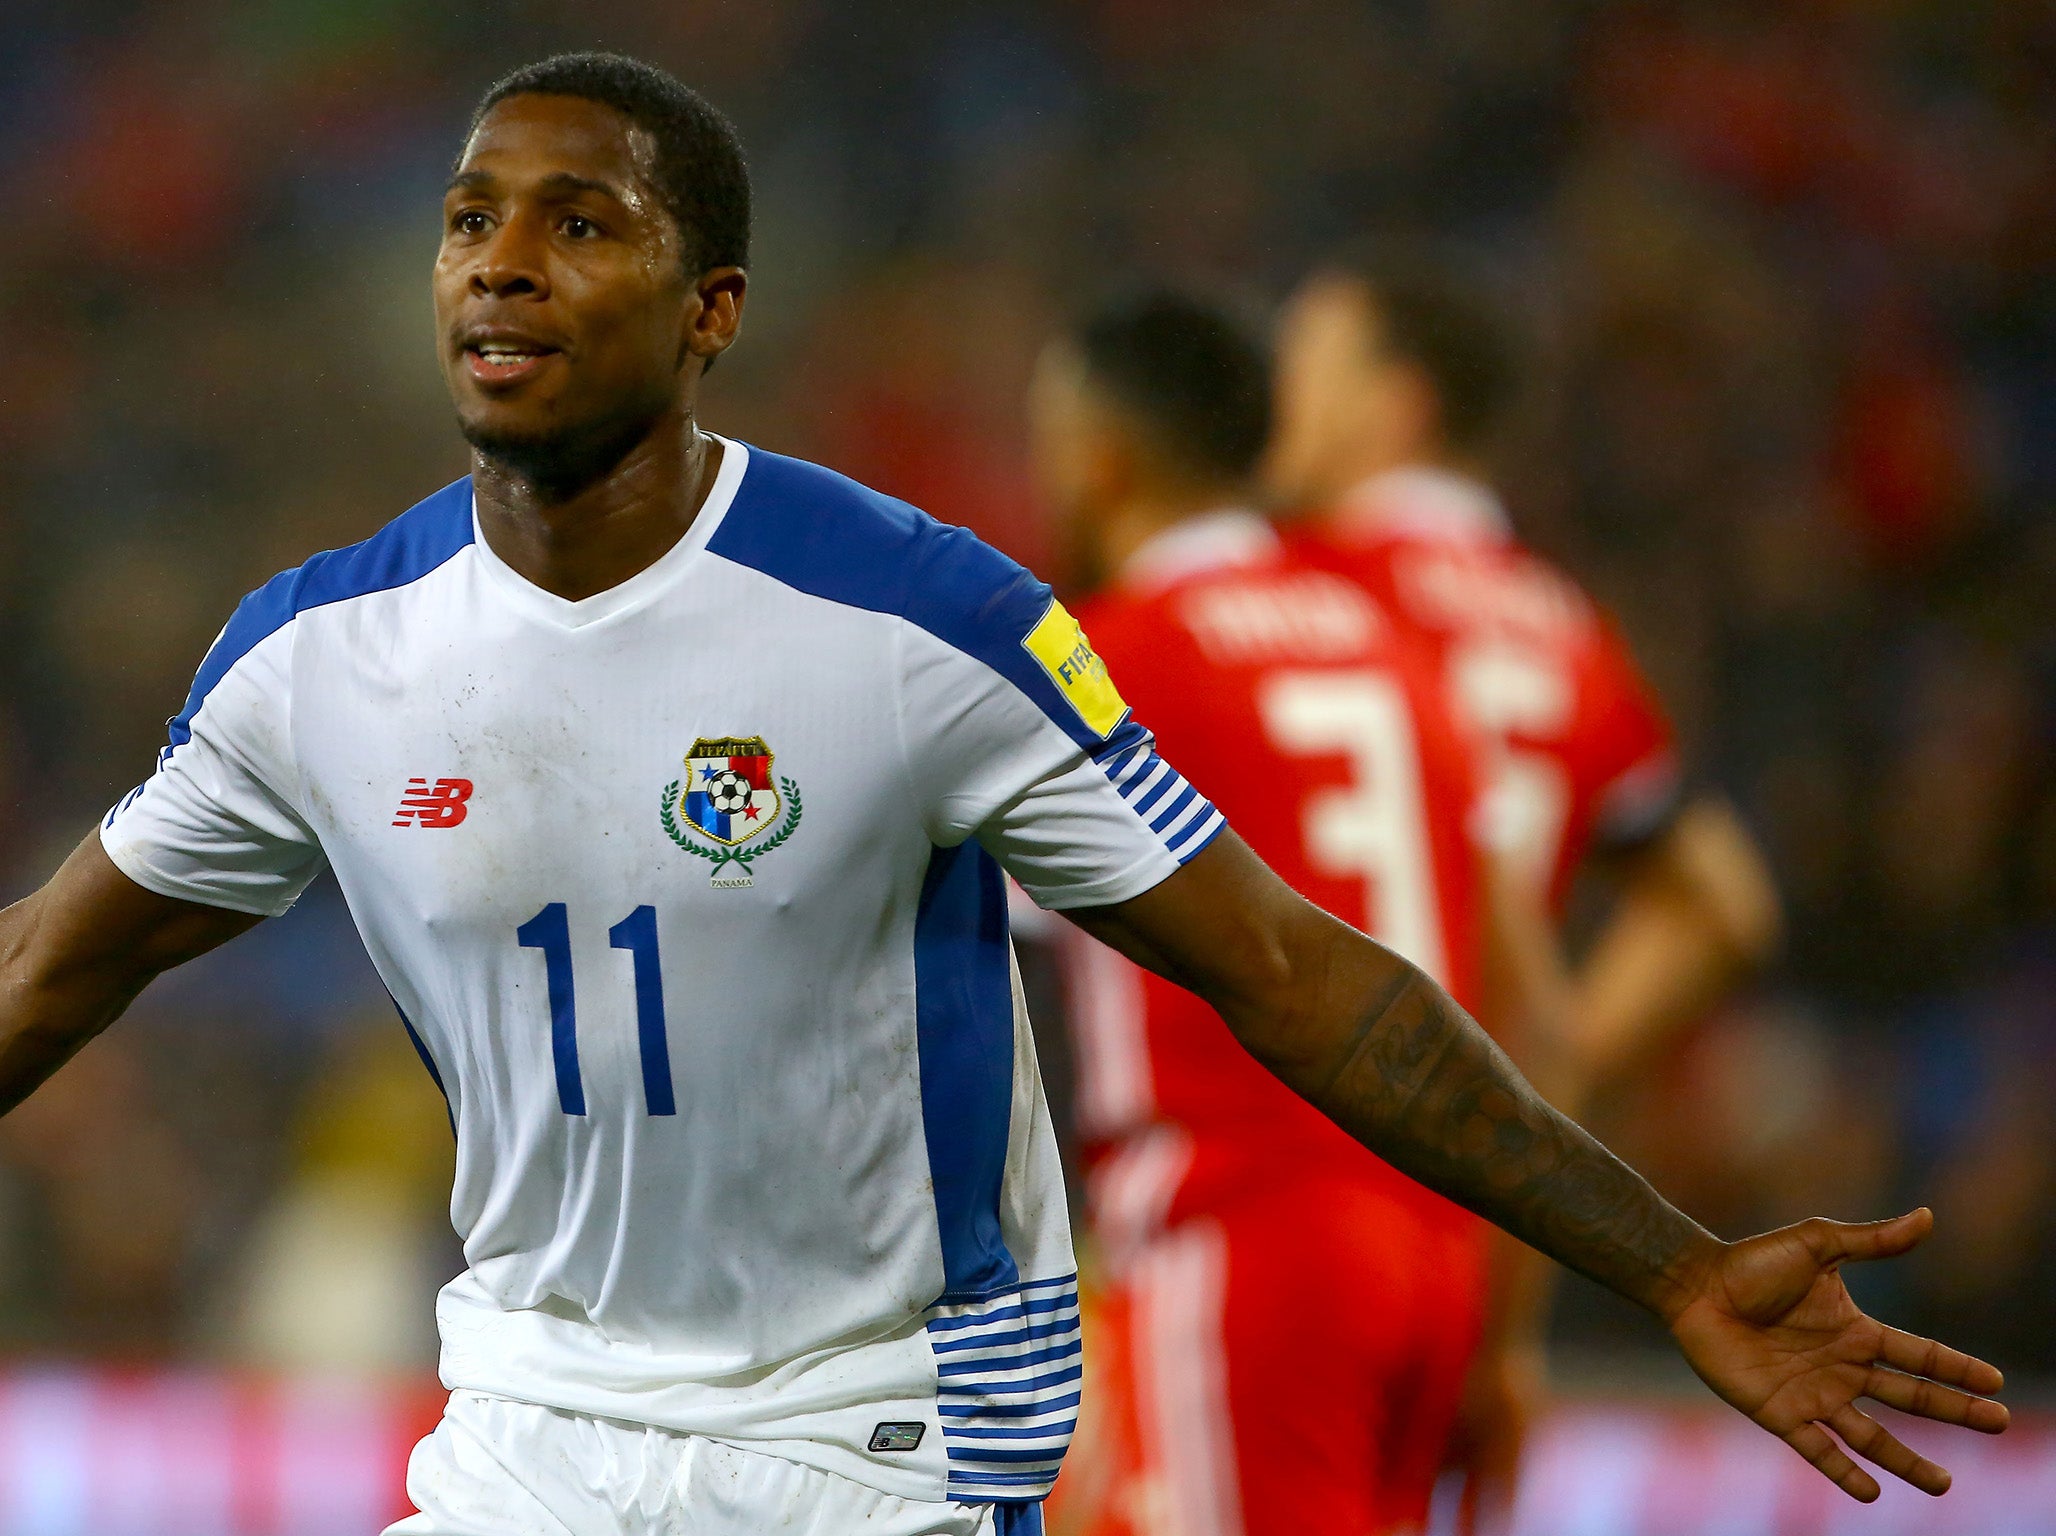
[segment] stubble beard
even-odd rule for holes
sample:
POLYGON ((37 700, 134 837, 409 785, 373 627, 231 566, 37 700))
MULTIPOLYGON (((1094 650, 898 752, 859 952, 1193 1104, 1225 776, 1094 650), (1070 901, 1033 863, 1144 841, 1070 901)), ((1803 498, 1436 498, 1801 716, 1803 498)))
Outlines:
POLYGON ((467 443, 491 470, 522 484, 543 500, 562 501, 605 478, 654 429, 664 412, 642 409, 578 426, 569 426, 546 432, 502 432, 459 417, 460 430, 467 443))

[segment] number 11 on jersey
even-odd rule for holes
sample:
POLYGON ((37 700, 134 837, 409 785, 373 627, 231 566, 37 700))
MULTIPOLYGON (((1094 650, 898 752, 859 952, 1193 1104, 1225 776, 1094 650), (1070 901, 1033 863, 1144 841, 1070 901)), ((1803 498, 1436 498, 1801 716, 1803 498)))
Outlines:
MULTIPOLYGON (((653 1115, 675 1115, 676 1107, 670 1065, 654 907, 644 904, 608 931, 611 946, 631 953, 636 997, 637 1030, 647 1112, 653 1115)), ((567 907, 563 902, 550 903, 515 931, 520 946, 543 950, 551 1019, 551 1046, 560 1107, 565 1114, 582 1116, 587 1112, 577 1042, 576 1002, 567 907)))

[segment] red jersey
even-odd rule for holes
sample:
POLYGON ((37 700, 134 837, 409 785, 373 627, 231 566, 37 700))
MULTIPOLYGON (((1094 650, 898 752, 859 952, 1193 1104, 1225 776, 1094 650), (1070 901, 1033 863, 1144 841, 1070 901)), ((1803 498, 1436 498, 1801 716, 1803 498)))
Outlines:
POLYGON ((1405 469, 1378 476, 1290 542, 1296 558, 1349 577, 1434 647, 1447 704, 1491 752, 1494 841, 1545 883, 1552 904, 1560 910, 1576 867, 1591 849, 1631 845, 1659 829, 1677 803, 1679 775, 1671 727, 1615 624, 1572 580, 1517 543, 1495 498, 1477 483, 1439 470, 1405 469))
MULTIPOLYGON (((1482 948, 1479 854, 1472 841, 1481 784, 1474 746, 1449 713, 1430 655, 1354 583, 1291 558, 1269 525, 1251 514, 1221 513, 1182 525, 1148 546, 1119 584, 1080 608, 1080 619, 1138 717, 1150 722, 1165 760, 1175 761, 1264 860, 1303 895, 1418 963, 1475 1010, 1482 948)), ((1094 1141, 1123 1140, 1129 1195, 1126 1223, 1144 1227, 1185 1211, 1284 1170, 1335 1169, 1399 1185, 1409 1203, 1436 1198, 1394 1174, 1248 1057, 1213 1010, 1190 993, 1091 945, 1074 1003, 1080 1027, 1081 1129, 1094 1141), (1132 1156, 1155 1127, 1163 1157, 1132 1156)))

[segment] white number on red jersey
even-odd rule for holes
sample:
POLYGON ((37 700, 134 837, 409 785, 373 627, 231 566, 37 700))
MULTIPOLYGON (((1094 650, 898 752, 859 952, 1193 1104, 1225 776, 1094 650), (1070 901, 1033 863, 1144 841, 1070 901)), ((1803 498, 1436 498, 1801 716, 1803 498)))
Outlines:
POLYGON ((1360 671, 1299 671, 1273 674, 1260 685, 1257 702, 1266 731, 1276 748, 1295 755, 1343 755, 1352 767, 1347 787, 1320 789, 1309 796, 1302 812, 1302 833, 1310 863, 1332 874, 1360 876, 1364 884, 1364 923, 1368 932, 1439 979, 1447 974, 1416 737, 1405 694, 1391 678, 1360 671))
POLYGON ((1519 748, 1511 738, 1559 736, 1569 725, 1575 702, 1572 681, 1553 657, 1531 648, 1495 638, 1469 641, 1451 653, 1448 664, 1454 706, 1463 722, 1486 738, 1494 754, 1488 809, 1493 845, 1509 854, 1518 869, 1539 886, 1547 886, 1556 867, 1570 808, 1570 783, 1562 763, 1551 754, 1519 748))

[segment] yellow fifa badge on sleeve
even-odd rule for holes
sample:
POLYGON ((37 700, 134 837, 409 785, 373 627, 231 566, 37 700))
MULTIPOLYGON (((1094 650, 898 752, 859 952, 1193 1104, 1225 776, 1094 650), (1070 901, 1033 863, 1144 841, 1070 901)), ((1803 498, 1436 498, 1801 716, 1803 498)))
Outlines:
POLYGON ((1049 609, 1021 643, 1046 671, 1087 726, 1100 737, 1107 737, 1128 713, 1128 707, 1118 693, 1103 661, 1094 651, 1078 622, 1058 601, 1052 600, 1049 609))

